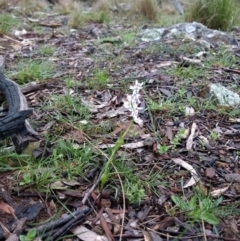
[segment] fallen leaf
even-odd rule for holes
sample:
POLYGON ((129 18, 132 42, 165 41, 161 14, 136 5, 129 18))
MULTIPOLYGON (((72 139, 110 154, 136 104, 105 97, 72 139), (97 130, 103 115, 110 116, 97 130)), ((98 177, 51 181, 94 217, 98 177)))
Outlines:
POLYGON ((220 189, 215 190, 210 193, 212 197, 218 197, 222 194, 227 191, 230 186, 230 184, 228 187, 220 189))
POLYGON ((6 203, 2 201, 0 203, 0 210, 4 211, 5 213, 12 214, 15 212, 13 208, 9 205, 6 203))
POLYGON ((92 231, 81 225, 81 226, 75 228, 71 230, 80 240, 87 241, 108 241, 107 237, 105 236, 98 235, 98 234, 92 231))
POLYGON ((215 169, 211 167, 212 168, 207 168, 205 172, 205 176, 209 178, 213 178, 216 174, 215 169))
POLYGON ((108 224, 105 219, 103 215, 101 215, 100 218, 100 222, 101 226, 103 229, 107 237, 108 241, 114 240, 113 234, 112 233, 108 225, 108 224))
POLYGON ((144 230, 142 230, 143 235, 144 237, 144 241, 152 241, 152 239, 149 233, 150 232, 148 232, 144 230))
POLYGON ((171 142, 173 140, 173 136, 172 127, 168 126, 166 126, 166 135, 171 142))
POLYGON ((188 170, 191 174, 192 176, 190 180, 182 187, 185 188, 186 188, 196 184, 200 179, 200 177, 198 176, 196 171, 191 165, 179 158, 172 158, 173 161, 177 164, 188 170))

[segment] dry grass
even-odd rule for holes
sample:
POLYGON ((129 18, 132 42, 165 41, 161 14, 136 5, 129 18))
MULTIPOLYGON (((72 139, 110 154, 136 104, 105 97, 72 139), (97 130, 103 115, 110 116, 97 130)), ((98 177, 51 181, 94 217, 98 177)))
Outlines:
POLYGON ((235 24, 238 16, 239 16, 238 9, 239 9, 239 5, 238 1, 234 0, 197 0, 191 4, 186 12, 185 16, 185 20, 190 22, 195 21, 199 22, 205 25, 210 28, 215 29, 228 30, 231 26, 235 24))
POLYGON ((70 17, 69 26, 72 28, 77 29, 85 24, 85 23, 90 22, 100 23, 109 24, 110 20, 110 16, 108 12, 109 11, 95 11, 97 10, 87 12, 83 9, 79 11, 75 11, 71 12, 70 17))
POLYGON ((113 6, 114 2, 113 0, 98 0, 93 6, 95 9, 103 11, 107 11, 113 6))
POLYGON ((59 0, 59 1, 55 6, 55 10, 61 13, 62 14, 66 15, 70 13, 77 12, 75 11, 80 11, 82 8, 83 7, 82 4, 73 0, 59 0))
POLYGON ((158 20, 159 10, 159 5, 157 0, 132 0, 131 3, 131 7, 132 11, 139 13, 143 16, 153 21, 157 21, 158 20))
POLYGON ((21 11, 21 13, 25 14, 29 16, 34 15, 37 11, 41 11, 47 8, 48 6, 48 5, 44 0, 40 1, 36 0, 21 0, 17 1, 18 8, 19 7, 20 7, 21 11))
POLYGON ((161 12, 165 14, 166 15, 173 15, 177 14, 176 10, 173 4, 167 3, 163 3, 161 8, 160 11, 161 12))
POLYGON ((3 10, 7 9, 8 7, 9 1, 7 0, 0 0, 0 9, 3 10))

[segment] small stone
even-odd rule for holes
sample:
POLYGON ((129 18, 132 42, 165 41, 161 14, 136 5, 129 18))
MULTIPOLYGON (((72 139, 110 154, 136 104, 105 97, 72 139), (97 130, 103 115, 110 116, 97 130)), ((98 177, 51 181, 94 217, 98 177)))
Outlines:
POLYGON ((216 173, 214 168, 207 168, 205 172, 205 176, 209 178, 211 178, 215 177, 216 173))
POLYGON ((225 177, 226 181, 231 182, 236 182, 240 183, 240 174, 236 173, 231 173, 233 174, 226 174, 225 177))

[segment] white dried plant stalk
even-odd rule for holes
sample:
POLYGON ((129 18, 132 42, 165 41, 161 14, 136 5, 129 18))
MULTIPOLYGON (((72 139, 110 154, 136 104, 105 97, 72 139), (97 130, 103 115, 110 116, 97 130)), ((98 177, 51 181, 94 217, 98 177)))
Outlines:
POLYGON ((136 123, 140 126, 142 127, 143 125, 143 120, 138 116, 139 110, 143 109, 138 105, 141 103, 141 97, 140 93, 139 93, 142 88, 143 83, 140 83, 136 80, 134 85, 129 87, 132 91, 132 93, 131 95, 127 95, 127 99, 124 103, 124 107, 128 109, 130 111, 134 121, 136 123))

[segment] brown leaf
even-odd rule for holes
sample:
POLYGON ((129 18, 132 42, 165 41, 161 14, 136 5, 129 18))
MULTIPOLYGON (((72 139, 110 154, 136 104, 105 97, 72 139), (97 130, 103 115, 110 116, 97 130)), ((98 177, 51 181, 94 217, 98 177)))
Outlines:
POLYGON ((210 193, 212 197, 218 197, 228 190, 228 188, 231 186, 229 185, 228 187, 215 190, 210 193))
POLYGON ((94 232, 81 225, 82 226, 77 227, 72 230, 73 233, 82 240, 85 241, 92 241, 96 240, 103 241, 107 241, 107 238, 105 236, 101 236, 94 232))
POLYGON ((72 140, 78 143, 79 144, 80 144, 84 143, 85 139, 84 135, 83 134, 80 130, 71 130, 70 132, 66 134, 64 138, 72 140))
POLYGON ((149 233, 150 232, 148 232, 144 230, 142 230, 142 232, 144 236, 144 241, 152 241, 152 239, 149 233))
POLYGON ((166 135, 171 142, 173 140, 173 136, 172 127, 168 126, 166 126, 166 135))
POLYGON ((205 172, 205 176, 209 178, 213 178, 216 174, 215 169, 213 168, 207 168, 205 172))
POLYGON ((2 201, 0 203, 0 210, 4 211, 5 213, 12 214, 15 212, 13 208, 9 205, 6 203, 2 201))
POLYGON ((108 241, 110 241, 114 240, 113 234, 112 234, 111 230, 110 230, 108 225, 104 217, 101 215, 100 218, 100 222, 101 226, 103 229, 107 237, 108 241))

